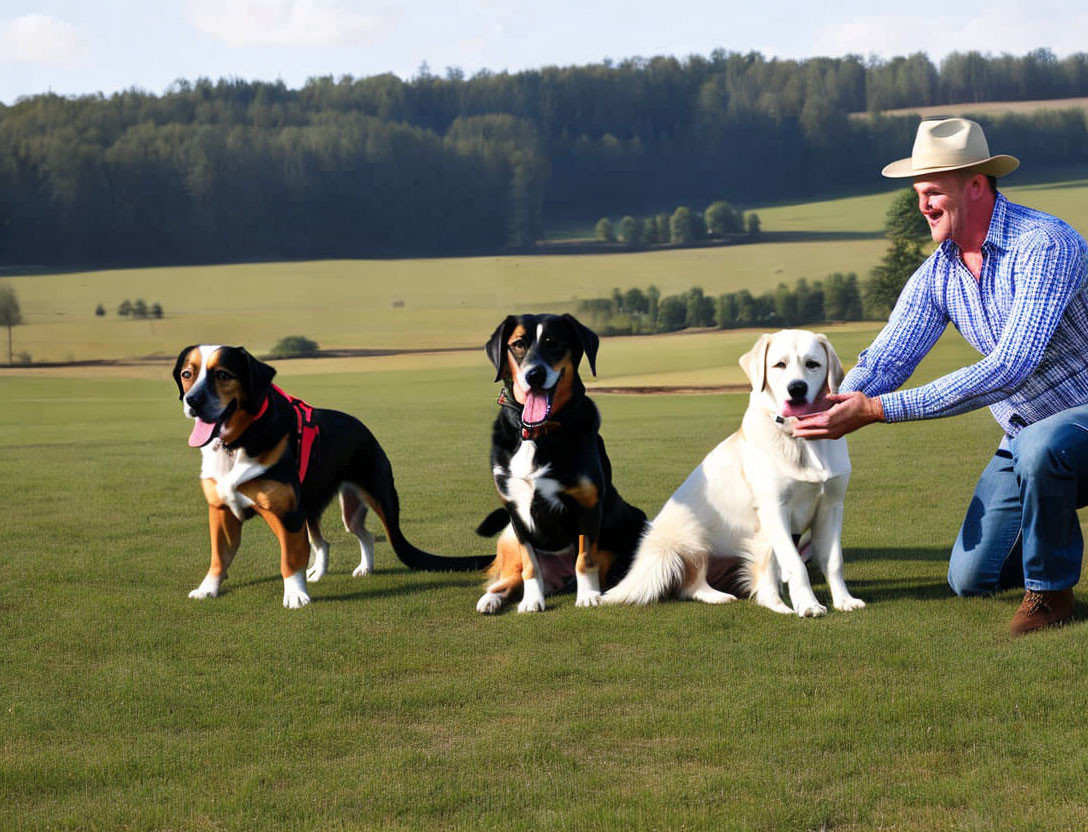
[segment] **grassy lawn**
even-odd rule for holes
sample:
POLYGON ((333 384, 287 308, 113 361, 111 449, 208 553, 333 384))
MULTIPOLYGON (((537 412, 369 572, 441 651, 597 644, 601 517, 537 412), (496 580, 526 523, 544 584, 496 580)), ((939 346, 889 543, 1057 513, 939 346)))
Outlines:
MULTIPOLYGON (((1088 624, 1010 641, 1006 629, 1019 595, 955 600, 945 588, 946 554, 977 474, 996 444, 998 430, 987 412, 928 424, 871 427, 850 440, 854 474, 845 512, 846 579, 868 608, 813 621, 782 617, 743 601, 723 608, 674 602, 643 609, 575 609, 571 595, 554 598, 543 615, 482 617, 473 609, 482 585, 478 576, 413 574, 380 541, 375 576, 352 579, 358 549, 330 511, 331 574, 310 588, 315 603, 297 612, 282 610, 275 540, 258 521, 247 524, 243 546, 221 599, 189 601, 209 559, 205 513, 197 482, 198 462, 165 365, 154 377, 0 376, 0 550, 6 579, 0 607, 0 830, 690 829, 788 830, 1082 829, 1088 827, 1085 801, 1088 624)), ((461 555, 491 550, 471 529, 497 503, 486 460, 496 387, 482 351, 442 357, 439 367, 416 355, 351 363, 282 362, 278 382, 314 403, 355 412, 372 428, 393 460, 408 539, 435 552, 461 555)), ((744 394, 597 397, 618 487, 651 515, 705 453, 739 423, 744 394)), ((602 384, 682 373, 727 380, 754 335, 732 334, 605 340, 599 359, 602 384)), ((931 375, 971 356, 948 338, 919 372, 931 375)), ((874 330, 848 327, 831 333, 848 362, 874 330)))

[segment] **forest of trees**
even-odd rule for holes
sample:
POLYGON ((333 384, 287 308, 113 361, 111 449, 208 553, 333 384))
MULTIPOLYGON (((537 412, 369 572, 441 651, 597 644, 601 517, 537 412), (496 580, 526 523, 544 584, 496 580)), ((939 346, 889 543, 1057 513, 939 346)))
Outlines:
MULTIPOLYGON (((465 76, 452 68, 442 78, 424 70, 408 82, 391 75, 313 79, 301 88, 236 80, 177 82, 161 96, 139 91, 73 98, 37 94, 0 109, 0 264, 112 264, 453 253, 532 245, 547 224, 619 213, 651 217, 679 203, 701 205, 723 198, 742 208, 773 201, 880 187, 879 168, 910 148, 918 118, 879 115, 884 108, 960 103, 986 100, 1088 96, 1088 54, 1059 59, 1044 49, 1021 57, 954 53, 935 66, 924 54, 871 62, 856 56, 795 61, 719 51, 707 57, 633 59, 618 63, 465 76)), ((1082 109, 982 118, 992 145, 1015 153, 1033 170, 1088 162, 1088 131, 1082 109)))

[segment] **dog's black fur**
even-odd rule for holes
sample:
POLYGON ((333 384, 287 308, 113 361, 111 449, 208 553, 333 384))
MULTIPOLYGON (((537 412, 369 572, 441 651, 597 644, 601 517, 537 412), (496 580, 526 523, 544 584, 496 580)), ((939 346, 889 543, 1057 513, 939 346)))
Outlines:
POLYGON ((286 451, 259 478, 285 483, 295 488, 297 506, 280 517, 289 532, 301 531, 305 523, 317 524, 323 512, 345 482, 359 488, 378 512, 396 556, 407 566, 422 571, 470 571, 484 568, 492 557, 441 557, 418 549, 406 539, 399 525, 399 502, 390 461, 372 432, 357 418, 337 410, 312 408, 289 396, 272 383, 276 370, 239 347, 221 347, 218 365, 236 376, 245 393, 242 401, 222 407, 215 390, 216 374, 207 375, 204 382, 185 392, 181 376, 183 364, 196 344, 180 351, 173 373, 180 394, 201 420, 217 425, 208 442, 216 436, 237 407, 255 415, 263 408, 259 418, 254 418, 241 434, 227 445, 228 450, 241 449, 251 457, 258 457, 276 447, 286 437, 286 451), (307 425, 317 433, 313 451, 303 460, 299 405, 306 411, 307 425), (300 467, 306 462, 305 478, 300 481, 300 467))
POLYGON ((520 542, 538 551, 559 551, 570 547, 583 534, 598 551, 612 553, 601 588, 609 586, 624 577, 647 521, 644 512, 624 501, 613 484, 611 465, 600 432, 600 417, 577 372, 583 355, 594 375, 599 338, 570 314, 507 316, 484 347, 496 370, 495 381, 504 381, 500 411, 493 424, 491 462, 495 481, 505 508, 492 513, 476 531, 484 536, 493 535, 511 522, 520 542), (533 468, 559 485, 558 507, 535 491, 530 505, 531 527, 524 522, 514 502, 507 500, 511 461, 526 442, 534 441, 533 468), (548 411, 544 418, 525 422, 523 406, 515 399, 513 374, 509 355, 535 391, 544 381, 545 367, 559 368, 560 378, 548 395, 548 411), (597 498, 590 503, 575 497, 590 483, 597 498), (519 326, 525 331, 512 348, 508 342, 519 326))

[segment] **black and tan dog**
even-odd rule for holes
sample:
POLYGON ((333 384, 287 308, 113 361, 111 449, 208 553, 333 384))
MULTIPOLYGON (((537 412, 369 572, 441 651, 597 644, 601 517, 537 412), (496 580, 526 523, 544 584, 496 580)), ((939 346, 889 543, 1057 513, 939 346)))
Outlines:
POLYGON ((491 459, 495 483, 505 508, 490 515, 477 531, 486 537, 503 529, 490 572, 490 581, 476 608, 483 613, 498 612, 519 585, 525 586, 519 612, 542 611, 546 594, 562 587, 573 575, 576 585, 576 606, 597 606, 603 588, 621 579, 627 570, 645 524, 645 513, 623 501, 613 484, 611 466, 599 431, 600 417, 579 376, 578 367, 583 354, 594 374, 599 337, 569 314, 508 316, 497 328, 485 348, 497 371, 495 380, 505 382, 499 401, 501 408, 493 427, 491 459))
POLYGON ((344 526, 360 541, 361 561, 353 574, 364 575, 372 572, 374 539, 365 526, 368 506, 376 512, 399 559, 412 568, 430 571, 466 571, 484 568, 491 558, 444 558, 424 552, 407 542, 399 526, 399 503, 390 462, 373 434, 355 417, 333 410, 312 408, 271 384, 275 370, 239 347, 192 345, 180 351, 173 373, 186 416, 196 420, 188 444, 202 450, 201 482, 209 508, 211 563, 207 574, 190 598, 216 597, 239 546, 242 521, 258 513, 269 525, 280 542, 285 607, 296 608, 308 604, 307 580, 318 581, 328 568, 328 546, 320 531, 320 514, 338 492, 344 526), (305 571, 312 550, 314 565, 305 571))

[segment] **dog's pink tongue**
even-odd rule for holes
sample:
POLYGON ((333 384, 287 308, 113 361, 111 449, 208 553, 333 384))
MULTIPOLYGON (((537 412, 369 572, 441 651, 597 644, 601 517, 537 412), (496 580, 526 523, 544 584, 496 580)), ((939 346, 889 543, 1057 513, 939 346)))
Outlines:
POLYGON ((522 415, 523 422, 527 424, 535 424, 543 421, 547 418, 549 405, 547 393, 530 390, 526 394, 522 415))
POLYGON ((197 419, 187 443, 192 447, 201 447, 206 444, 210 439, 215 427, 214 423, 208 423, 197 419))
POLYGON ((813 403, 802 403, 796 405, 788 401, 782 406, 781 415, 784 417, 797 417, 825 411, 832 406, 831 402, 821 395, 813 403))

